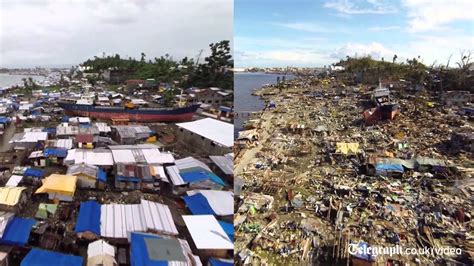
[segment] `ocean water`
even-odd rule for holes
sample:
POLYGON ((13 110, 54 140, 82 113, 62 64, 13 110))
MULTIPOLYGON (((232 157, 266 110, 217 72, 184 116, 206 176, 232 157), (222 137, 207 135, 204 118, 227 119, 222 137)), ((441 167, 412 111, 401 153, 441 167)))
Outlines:
MULTIPOLYGON (((9 87, 13 86, 18 85, 22 86, 23 84, 22 78, 26 78, 31 77, 30 76, 20 75, 12 75, 8 74, 0 73, 0 87, 9 87)), ((40 76, 31 76, 34 79, 32 80, 41 80, 42 77, 40 76)))
POLYGON ((284 77, 288 80, 293 79, 293 75, 272 74, 258 73, 240 73, 238 72, 234 74, 234 109, 237 114, 239 114, 234 120, 234 129, 235 133, 241 130, 243 124, 248 117, 240 114, 242 113, 259 111, 263 109, 265 106, 264 102, 257 96, 253 96, 252 93, 255 89, 261 88, 263 85, 270 84, 276 84, 278 77, 286 76, 284 77))

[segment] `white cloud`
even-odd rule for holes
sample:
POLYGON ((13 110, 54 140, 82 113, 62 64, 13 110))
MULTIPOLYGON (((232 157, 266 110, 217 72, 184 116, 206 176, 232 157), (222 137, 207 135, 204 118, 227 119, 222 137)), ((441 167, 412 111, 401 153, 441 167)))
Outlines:
POLYGON ((370 31, 378 32, 383 31, 388 31, 397 30, 401 28, 400 26, 383 26, 385 27, 380 26, 376 26, 374 27, 370 27, 369 30, 370 31))
MULTIPOLYGON (((474 16, 472 15, 474 11, 474 1, 470 0, 403 0, 402 3, 407 10, 407 15, 409 18, 409 31, 416 32, 436 30, 453 22, 460 21, 474 21, 474 16)), ((473 26, 471 23, 471 30, 473 26)))
POLYGON ((301 31, 303 31, 315 33, 324 33, 333 32, 334 30, 324 26, 314 23, 300 23, 296 22, 298 23, 273 23, 276 25, 286 28, 301 31))
POLYGON ((246 50, 265 49, 287 49, 285 50, 294 49, 313 49, 327 43, 327 38, 323 37, 308 37, 290 40, 281 38, 253 38, 237 36, 233 38, 236 49, 242 51, 246 50))
POLYGON ((318 66, 328 64, 331 59, 328 54, 324 49, 328 44, 327 39, 323 37, 309 37, 294 39, 270 38, 253 38, 237 36, 234 38, 235 48, 235 63, 236 67, 265 66, 318 66))
POLYGON ((244 67, 261 66, 272 67, 295 66, 299 67, 320 66, 331 63, 331 58, 328 57, 326 53, 322 53, 317 51, 303 50, 269 50, 265 51, 258 51, 235 53, 236 61, 236 67, 244 67))
POLYGON ((158 57, 167 53, 178 59, 186 56, 195 58, 201 48, 207 55, 209 43, 233 38, 233 0, 203 0, 199 1, 185 0, 176 1, 170 0, 111 0, 107 1, 73 0, 44 0, 6 1, 0 0, 0 67, 50 66, 78 64, 89 58, 102 53, 117 53, 123 56, 140 57, 140 53, 144 52, 148 58, 158 57))
POLYGON ((425 64, 429 65, 435 62, 438 64, 445 64, 452 54, 451 64, 454 65, 454 62, 458 61, 462 52, 470 51, 474 53, 473 45, 474 43, 474 36, 458 35, 452 35, 448 38, 443 35, 419 35, 407 44, 402 52, 406 58, 411 58, 420 56, 425 64))
POLYGON ((392 5, 387 2, 383 1, 373 0, 360 1, 346 0, 335 0, 331 1, 327 1, 324 5, 325 8, 333 9, 342 14, 348 15, 367 14, 381 14, 394 13, 398 10, 392 5), (369 7, 363 7, 362 5, 367 6, 369 7))
POLYGON ((390 49, 385 47, 381 44, 377 42, 373 42, 368 44, 358 43, 348 43, 341 47, 335 50, 331 55, 332 58, 337 60, 345 58, 348 56, 353 57, 357 57, 370 56, 375 59, 381 59, 383 56, 385 59, 393 57, 395 53, 394 51, 390 49))

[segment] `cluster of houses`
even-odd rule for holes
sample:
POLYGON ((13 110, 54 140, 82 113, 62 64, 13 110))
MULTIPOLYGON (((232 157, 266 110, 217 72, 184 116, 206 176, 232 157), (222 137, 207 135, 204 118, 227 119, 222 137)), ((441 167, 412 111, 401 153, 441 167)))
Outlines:
POLYGON ((15 127, 15 133, 8 140, 11 154, 25 154, 16 167, 0 173, 0 265, 41 265, 37 262, 59 261, 64 265, 118 265, 122 264, 141 265, 169 264, 190 265, 233 265, 233 157, 232 153, 233 137, 233 125, 211 118, 176 124, 176 139, 200 156, 182 156, 163 150, 156 142, 156 133, 149 126, 132 124, 116 125, 94 121, 87 117, 62 117, 55 127, 49 124, 36 123, 27 127, 12 124, 13 117, 0 117, 0 129, 15 127))

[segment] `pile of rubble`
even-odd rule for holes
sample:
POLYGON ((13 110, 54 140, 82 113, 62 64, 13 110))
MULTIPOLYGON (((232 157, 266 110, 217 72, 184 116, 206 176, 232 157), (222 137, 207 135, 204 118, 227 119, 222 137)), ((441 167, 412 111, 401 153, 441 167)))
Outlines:
POLYGON ((472 119, 458 112, 460 108, 444 106, 438 98, 426 92, 410 95, 402 88, 392 89, 393 98, 397 100, 396 114, 387 117, 379 116, 376 121, 368 121, 363 113, 370 108, 378 108, 372 97, 374 89, 366 86, 346 87, 334 80, 311 78, 305 78, 262 89, 258 94, 265 100, 272 103, 256 117, 238 141, 236 156, 236 174, 244 186, 236 190, 238 211, 235 220, 236 240, 235 247, 237 260, 241 263, 318 263, 344 264, 360 260, 370 263, 416 263, 425 265, 442 262, 472 263, 474 252, 472 209, 473 176, 472 119), (431 254, 379 256, 373 257, 362 254, 349 255, 350 245, 364 245, 374 247, 433 248, 450 247, 459 249, 456 255, 431 254))

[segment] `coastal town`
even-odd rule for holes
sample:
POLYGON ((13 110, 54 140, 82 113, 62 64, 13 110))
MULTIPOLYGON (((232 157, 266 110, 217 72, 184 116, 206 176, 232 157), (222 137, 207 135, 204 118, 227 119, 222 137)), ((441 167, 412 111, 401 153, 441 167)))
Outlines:
MULTIPOLYGON (((112 62, 112 57, 103 56, 71 68, 53 69, 46 68, 2 70, 3 75, 26 75, 19 83, 0 88, 0 265, 37 265, 42 261, 51 265, 148 265, 159 262, 165 265, 233 265, 233 92, 231 86, 219 87, 201 83, 189 68, 203 66, 191 62, 188 68, 169 59, 155 63, 126 59, 103 66, 95 63, 112 62), (153 69, 165 63, 175 64, 180 73, 157 79, 157 74, 142 74, 141 68, 153 69), (136 68, 123 66, 128 63, 135 64, 136 68)), ((232 78, 225 66, 217 66, 221 82, 232 78)), ((174 70, 169 66, 166 75, 174 70)))
POLYGON ((474 252, 472 239, 473 147, 473 124, 472 65, 465 56, 459 69, 430 69, 413 59, 408 65, 379 61, 368 58, 348 58, 336 64, 337 68, 300 75, 285 81, 279 78, 272 84, 257 88, 252 93, 266 103, 263 110, 235 115, 245 116, 246 122, 236 138, 234 146, 235 166, 235 257, 237 265, 432 265, 443 264, 472 265, 474 252), (368 248, 384 247, 388 249, 397 246, 416 249, 451 247, 455 253, 381 254, 375 256, 367 252, 368 248), (355 246, 359 252, 352 253, 355 246))

